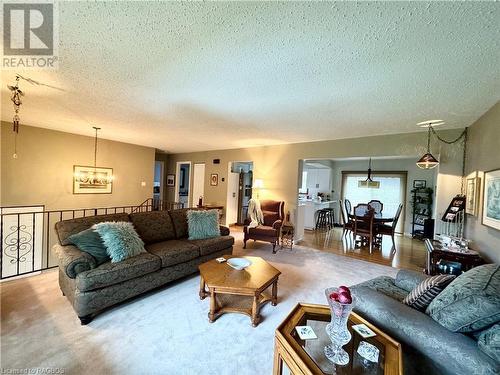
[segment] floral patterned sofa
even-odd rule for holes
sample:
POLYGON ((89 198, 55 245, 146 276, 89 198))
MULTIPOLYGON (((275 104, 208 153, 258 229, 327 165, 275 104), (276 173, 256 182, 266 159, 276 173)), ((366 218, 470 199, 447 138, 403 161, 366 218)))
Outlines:
POLYGON ((179 210, 145 212, 129 214, 123 213, 85 217, 61 221, 55 225, 59 243, 53 247, 58 256, 59 268, 59 282, 62 292, 71 302, 82 324, 88 324, 97 312, 172 281, 197 272, 199 264, 226 254, 232 254, 234 239, 229 233, 229 229, 221 226, 221 236, 202 240, 188 240, 187 208, 179 210), (89 228, 94 224, 106 221, 123 221, 132 222, 137 232, 143 241, 147 252, 117 263, 107 262, 98 266, 95 259, 89 254, 68 243, 68 237, 89 228))

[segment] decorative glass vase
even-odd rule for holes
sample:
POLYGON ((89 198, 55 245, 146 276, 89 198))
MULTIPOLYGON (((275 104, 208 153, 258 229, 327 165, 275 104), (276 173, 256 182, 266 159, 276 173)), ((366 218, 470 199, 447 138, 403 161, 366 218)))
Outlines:
POLYGON ((326 346, 324 349, 325 354, 328 359, 335 364, 340 365, 345 365, 349 363, 349 355, 342 347, 350 341, 352 336, 347 326, 348 317, 354 306, 356 300, 354 296, 352 296, 352 303, 348 304, 343 304, 334 300, 329 297, 332 292, 338 292, 338 288, 329 288, 324 291, 331 310, 331 322, 326 327, 326 331, 332 343, 326 346))

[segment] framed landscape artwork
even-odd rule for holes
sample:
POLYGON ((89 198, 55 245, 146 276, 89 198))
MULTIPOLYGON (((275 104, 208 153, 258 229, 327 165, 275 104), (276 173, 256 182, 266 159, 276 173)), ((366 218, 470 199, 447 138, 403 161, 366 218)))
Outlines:
POLYGON ((73 194, 112 194, 113 174, 113 168, 85 166, 74 165, 73 194))
POLYGON ((485 172, 484 177, 483 209, 482 218, 482 224, 496 229, 500 231, 500 169, 485 172))
POLYGON ((466 210, 465 208, 466 213, 475 216, 477 215, 478 208, 480 203, 479 202, 479 198, 480 186, 481 178, 477 177, 466 178, 466 210))

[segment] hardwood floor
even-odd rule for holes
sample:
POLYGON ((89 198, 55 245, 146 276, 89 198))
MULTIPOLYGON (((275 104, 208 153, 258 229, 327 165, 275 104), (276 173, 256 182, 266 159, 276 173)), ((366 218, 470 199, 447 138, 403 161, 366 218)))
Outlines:
POLYGON ((426 251, 424 243, 422 241, 408 237, 398 235, 395 239, 396 245, 395 252, 392 248, 392 242, 389 236, 383 236, 382 245, 380 249, 373 249, 371 255, 368 247, 355 247, 353 237, 351 233, 342 236, 342 228, 335 228, 329 231, 305 231, 304 239, 299 244, 304 246, 308 246, 316 249, 367 261, 399 268, 421 271, 425 268, 426 258, 426 251))

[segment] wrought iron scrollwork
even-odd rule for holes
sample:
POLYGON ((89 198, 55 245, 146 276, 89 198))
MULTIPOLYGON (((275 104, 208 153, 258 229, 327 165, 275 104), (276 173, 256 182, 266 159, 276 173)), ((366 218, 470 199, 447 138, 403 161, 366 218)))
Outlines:
POLYGON ((33 249, 32 241, 33 237, 27 230, 28 229, 26 225, 22 225, 18 226, 11 226, 9 229, 12 231, 6 235, 4 241, 5 246, 4 253, 6 257, 10 258, 9 262, 13 264, 17 262, 21 263, 27 260, 27 256, 33 249))

